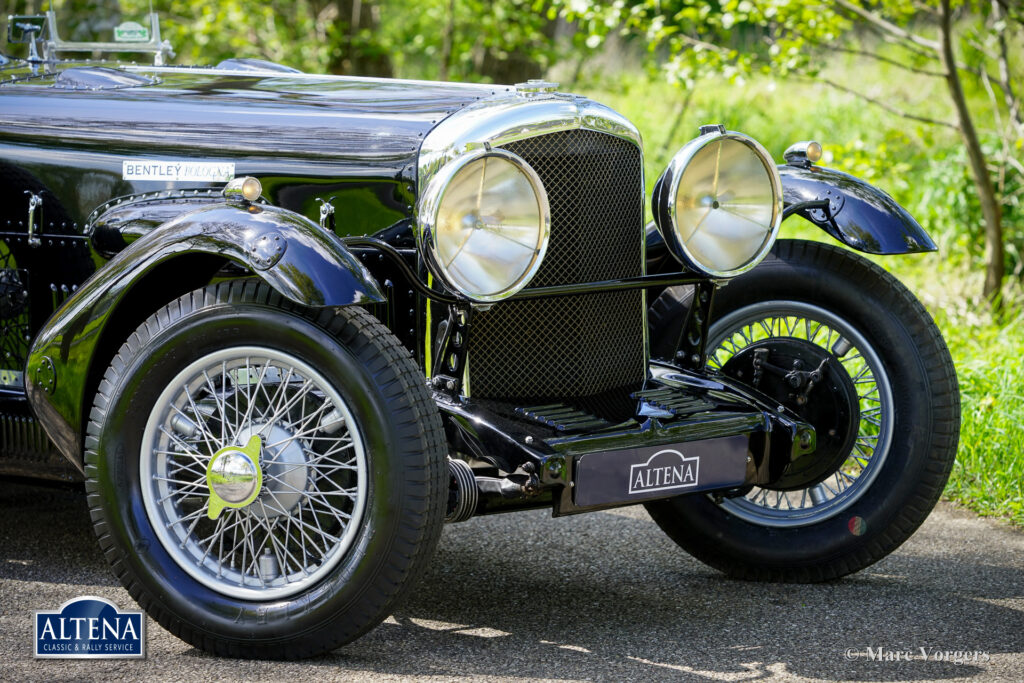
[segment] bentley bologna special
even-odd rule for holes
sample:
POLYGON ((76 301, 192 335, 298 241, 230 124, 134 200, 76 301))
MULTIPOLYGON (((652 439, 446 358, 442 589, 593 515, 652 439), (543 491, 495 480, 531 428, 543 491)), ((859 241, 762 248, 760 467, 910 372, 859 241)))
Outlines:
POLYGON ((549 507, 556 517, 639 503, 681 548, 730 576, 767 581, 823 581, 858 571, 892 552, 922 523, 943 490, 959 439, 959 400, 955 371, 942 337, 921 303, 886 271, 855 253, 906 254, 936 249, 920 225, 883 191, 817 163, 822 149, 815 141, 793 144, 780 165, 752 138, 709 124, 677 152, 654 186, 647 226, 641 137, 630 121, 603 105, 538 81, 501 86, 311 75, 267 61, 231 59, 210 67, 167 66, 158 21, 118 28, 119 43, 72 43, 62 39, 52 15, 10 18, 10 42, 21 54, 0 57, 0 346, 0 468, 6 474, 83 481, 100 548, 128 592, 161 626, 198 647, 227 656, 294 659, 334 649, 378 625, 429 563, 443 525, 497 512, 549 507), (797 215, 840 243, 776 239, 783 220, 797 215), (152 54, 154 64, 94 60, 100 50, 152 54))

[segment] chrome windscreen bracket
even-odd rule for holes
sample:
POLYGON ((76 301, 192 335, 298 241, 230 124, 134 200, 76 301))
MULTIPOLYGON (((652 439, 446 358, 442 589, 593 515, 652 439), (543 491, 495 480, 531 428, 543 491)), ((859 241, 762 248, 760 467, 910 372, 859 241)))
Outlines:
POLYGON ((163 66, 167 58, 173 58, 175 53, 169 41, 161 40, 159 18, 156 13, 149 13, 149 29, 134 22, 127 22, 115 28, 114 41, 108 42, 84 42, 66 41, 60 38, 57 26, 56 14, 52 10, 47 12, 47 39, 45 43, 45 59, 52 59, 60 52, 90 52, 94 51, 116 53, 152 53, 155 66, 163 66))

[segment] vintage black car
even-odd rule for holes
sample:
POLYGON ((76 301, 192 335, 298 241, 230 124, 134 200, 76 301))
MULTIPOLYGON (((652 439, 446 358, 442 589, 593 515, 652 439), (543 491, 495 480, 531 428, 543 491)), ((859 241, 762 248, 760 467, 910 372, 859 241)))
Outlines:
POLYGON ((227 656, 294 659, 336 648, 379 624, 429 562, 443 524, 491 513, 547 507, 557 516, 641 503, 671 538, 699 559, 735 577, 769 581, 823 581, 857 571, 889 554, 916 530, 938 499, 954 460, 959 430, 959 390, 949 353, 931 317, 909 291, 881 268, 853 252, 904 254, 936 249, 926 233, 890 196, 848 175, 818 166, 820 144, 796 143, 779 166, 752 138, 710 124, 678 152, 655 185, 646 227, 641 135, 613 110, 544 82, 499 86, 312 75, 267 62, 232 59, 212 67, 165 66, 158 25, 128 27, 134 43, 67 44, 50 17, 12 17, 10 38, 26 47, 0 65, 0 162, 2 209, 0 467, 5 474, 83 481, 100 546, 122 584, 155 621, 197 647, 227 656), (790 215, 809 220, 841 244, 775 239, 790 215), (149 52, 154 65, 64 58, 93 50, 149 52))

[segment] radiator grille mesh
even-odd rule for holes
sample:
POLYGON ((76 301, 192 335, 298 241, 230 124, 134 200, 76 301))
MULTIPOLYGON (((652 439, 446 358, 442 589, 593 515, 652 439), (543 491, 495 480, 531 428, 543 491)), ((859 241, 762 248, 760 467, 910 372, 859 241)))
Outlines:
MULTIPOLYGON (((644 378, 643 304, 640 289, 569 297, 501 302, 488 311, 475 314, 469 337, 469 367, 472 395, 479 398, 521 399, 580 397, 591 396, 639 382, 644 378)), ((542 135, 503 146, 523 158, 537 171, 547 192, 551 210, 551 236, 545 260, 530 287, 599 281, 642 275, 643 196, 641 151, 632 143, 614 136, 588 130, 573 130, 542 135)))

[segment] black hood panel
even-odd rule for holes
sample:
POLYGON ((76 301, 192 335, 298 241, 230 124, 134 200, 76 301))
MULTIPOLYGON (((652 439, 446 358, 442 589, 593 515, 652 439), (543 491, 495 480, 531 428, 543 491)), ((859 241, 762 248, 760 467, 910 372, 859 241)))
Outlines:
POLYGON ((60 73, 84 65, 68 63, 50 73, 3 83, 0 87, 0 138, 12 141, 19 138, 40 142, 50 136, 64 142, 157 153, 184 151, 236 156, 242 154, 298 160, 348 162, 358 166, 398 171, 413 162, 423 136, 441 119, 471 103, 509 91, 509 87, 289 74, 232 73, 200 68, 128 68, 124 71, 157 79, 153 85, 115 90, 73 91, 59 89, 60 73))

